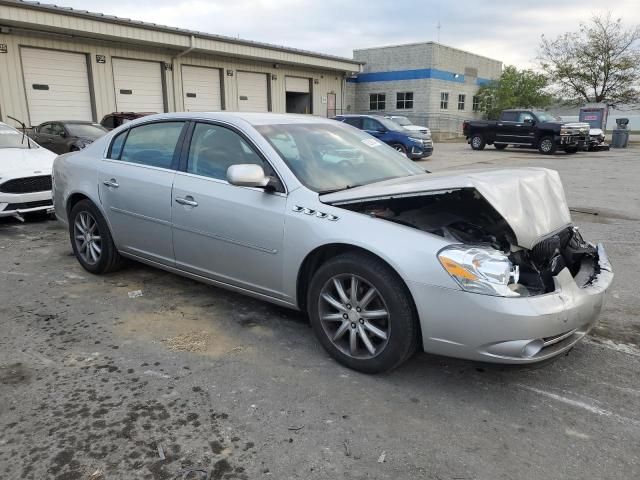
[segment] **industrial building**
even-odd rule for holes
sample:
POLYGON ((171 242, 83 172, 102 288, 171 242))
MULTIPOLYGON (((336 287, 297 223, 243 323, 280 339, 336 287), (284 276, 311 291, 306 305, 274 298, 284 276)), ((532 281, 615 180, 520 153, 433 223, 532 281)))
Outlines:
POLYGON ((354 60, 365 64, 362 73, 350 78, 346 104, 353 106, 352 111, 359 113, 381 113, 407 116, 417 124, 428 126, 435 132, 452 133, 459 131, 462 119, 479 117, 478 104, 475 95, 480 85, 500 77, 502 70, 502 62, 434 42, 427 42, 354 50, 354 60))
POLYGON ((8 115, 20 119, 29 126, 52 120, 99 120, 106 114, 116 111, 152 112, 230 110, 288 112, 332 116, 343 110, 346 78, 362 71, 360 61, 289 48, 175 28, 39 3, 15 0, 0 0, 0 121, 8 121, 8 115))

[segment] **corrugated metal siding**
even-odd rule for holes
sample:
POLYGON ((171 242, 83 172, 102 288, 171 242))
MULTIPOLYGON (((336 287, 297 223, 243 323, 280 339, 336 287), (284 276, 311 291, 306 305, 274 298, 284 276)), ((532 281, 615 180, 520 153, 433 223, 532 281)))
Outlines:
MULTIPOLYGON (((90 61, 89 75, 94 97, 96 120, 100 120, 106 114, 116 110, 112 65, 112 57, 164 62, 174 69, 163 72, 169 111, 183 111, 181 65, 203 66, 223 69, 223 87, 226 110, 234 111, 238 109, 236 71, 242 70, 269 74, 272 112, 286 112, 285 87, 285 76, 292 76, 312 78, 313 114, 326 116, 328 104, 321 102, 329 92, 336 93, 338 113, 342 108, 342 98, 343 78, 341 73, 329 70, 323 70, 282 65, 275 69, 272 61, 250 61, 228 57, 199 54, 191 54, 175 59, 169 54, 157 49, 118 45, 111 42, 97 42, 59 37, 49 38, 12 34, 0 34, 0 43, 7 44, 8 52, 0 55, 0 116, 5 121, 8 114, 27 121, 27 107, 19 51, 20 46, 29 46, 89 54, 90 61), (104 55, 107 63, 97 63, 95 55, 104 55), (174 92, 178 93, 174 104, 174 92), (227 71, 231 71, 233 76, 227 75, 227 71)), ((107 26, 115 28, 115 24, 107 26)))

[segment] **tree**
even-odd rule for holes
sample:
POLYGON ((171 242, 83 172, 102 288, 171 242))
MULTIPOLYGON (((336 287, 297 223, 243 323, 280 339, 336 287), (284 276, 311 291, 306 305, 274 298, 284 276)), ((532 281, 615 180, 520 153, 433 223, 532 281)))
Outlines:
POLYGON ((598 103, 605 102, 612 105, 636 102, 640 94, 638 87, 640 80, 640 25, 625 30, 620 19, 613 19, 610 11, 606 15, 594 16, 588 24, 582 23, 577 32, 566 33, 553 40, 548 40, 542 35, 539 60, 541 67, 555 85, 558 95, 574 103, 594 102, 598 103))
POLYGON ((501 111, 508 108, 542 108, 551 104, 552 98, 545 90, 549 83, 547 77, 543 74, 534 72, 530 70, 519 70, 514 66, 506 66, 499 79, 488 83, 480 87, 477 94, 479 101, 480 110, 486 114, 489 119, 497 119, 501 111))

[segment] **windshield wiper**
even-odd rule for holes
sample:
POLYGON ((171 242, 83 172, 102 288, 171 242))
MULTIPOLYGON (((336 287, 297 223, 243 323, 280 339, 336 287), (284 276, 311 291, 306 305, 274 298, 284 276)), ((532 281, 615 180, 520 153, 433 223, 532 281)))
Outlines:
MULTIPOLYGON (((7 117, 15 121, 20 124, 21 124, 22 128, 22 131, 23 135, 21 141, 21 145, 25 143, 24 142, 26 134, 26 125, 21 121, 11 116, 7 115, 7 117)), ((31 149, 31 147, 29 139, 27 139, 27 144, 29 149, 31 149)))
POLYGON ((321 195, 333 193, 349 189, 360 186, 361 185, 354 184, 356 185, 347 185, 344 187, 333 189, 324 190, 317 192, 321 195))

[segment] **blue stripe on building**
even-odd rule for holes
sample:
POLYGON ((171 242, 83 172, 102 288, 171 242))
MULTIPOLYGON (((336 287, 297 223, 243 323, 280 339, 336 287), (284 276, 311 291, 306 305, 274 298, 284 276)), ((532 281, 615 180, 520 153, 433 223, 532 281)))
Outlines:
MULTIPOLYGON (((465 83, 465 75, 436 69, 426 68, 428 69, 399 70, 397 71, 361 73, 355 78, 350 78, 346 81, 353 83, 363 83, 406 80, 429 79, 434 79, 448 81, 458 83, 465 83)), ((482 85, 491 81, 490 79, 476 78, 476 85, 482 85)))

